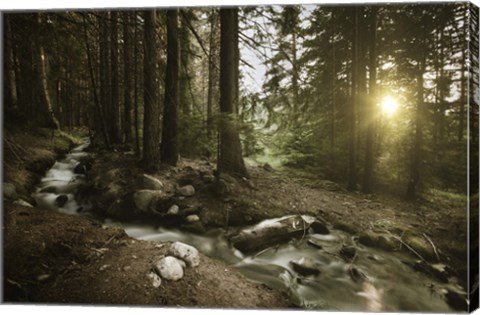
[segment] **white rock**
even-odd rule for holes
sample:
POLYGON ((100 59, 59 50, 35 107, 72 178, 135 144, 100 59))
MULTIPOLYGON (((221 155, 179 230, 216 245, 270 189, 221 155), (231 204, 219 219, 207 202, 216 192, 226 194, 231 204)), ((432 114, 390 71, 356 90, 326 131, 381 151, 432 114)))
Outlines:
POLYGON ((152 176, 146 174, 142 174, 139 179, 141 188, 143 189, 154 190, 163 190, 164 188, 164 184, 158 179, 152 176))
POLYGON ((167 256, 158 261, 155 265, 155 270, 163 279, 175 281, 181 279, 184 274, 183 268, 185 267, 185 262, 176 258, 171 256, 167 256))
POLYGON ((198 222, 200 219, 198 215, 192 214, 193 215, 189 215, 184 219, 189 223, 198 222))
POLYGON ((26 207, 33 208, 33 205, 32 205, 26 201, 21 199, 18 199, 13 202, 13 203, 19 205, 26 207))
POLYGON ((161 285, 161 279, 159 275, 158 275, 154 272, 149 272, 147 275, 148 278, 152 279, 152 285, 156 288, 160 287, 161 285))
POLYGON ((200 263, 200 256, 198 251, 195 247, 179 242, 174 242, 170 247, 168 251, 169 254, 176 257, 181 259, 186 262, 188 266, 193 267, 197 267, 200 263))
POLYGON ((11 199, 15 199, 17 198, 17 194, 16 189, 14 185, 10 183, 4 183, 3 186, 3 196, 6 198, 11 199))
POLYGON ((168 209, 167 214, 172 215, 177 215, 179 213, 179 209, 180 210, 178 205, 173 205, 168 209))
POLYGON ((179 193, 183 196, 187 196, 185 197, 192 196, 195 194, 195 188, 191 185, 187 185, 180 188, 179 189, 179 193))

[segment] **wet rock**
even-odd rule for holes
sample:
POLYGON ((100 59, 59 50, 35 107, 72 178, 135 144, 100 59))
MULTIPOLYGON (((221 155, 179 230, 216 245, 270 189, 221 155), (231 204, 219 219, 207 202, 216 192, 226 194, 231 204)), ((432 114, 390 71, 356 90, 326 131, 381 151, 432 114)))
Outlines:
POLYGON ((177 205, 173 205, 167 210, 167 214, 170 215, 178 215, 180 210, 179 206, 177 205))
POLYGON ((181 279, 184 274, 183 268, 185 267, 185 262, 176 258, 171 256, 167 256, 159 260, 154 266, 155 270, 158 275, 164 279, 169 280, 175 281, 181 279))
POLYGON ((447 266, 443 264, 430 264, 426 262, 421 260, 418 260, 414 262, 404 262, 415 270, 423 273, 430 276, 434 277, 439 280, 447 284, 449 275, 447 266))
POLYGON ((185 218, 186 222, 191 223, 200 221, 200 219, 198 215, 192 214, 193 215, 189 215, 185 218))
POLYGON ((164 188, 164 184, 158 179, 152 176, 146 174, 142 174, 141 176, 140 174, 137 180, 140 189, 151 190, 163 190, 164 188))
POLYGON ((358 240, 361 244, 372 247, 377 247, 385 250, 390 251, 397 249, 398 245, 398 241, 392 236, 387 234, 382 233, 378 233, 371 230, 366 230, 361 232, 358 240))
POLYGON ((154 272, 149 272, 147 275, 147 277, 151 279, 153 287, 157 288, 161 286, 161 279, 159 275, 158 275, 154 272))
POLYGON ((14 205, 15 204, 26 207, 33 208, 33 205, 32 205, 26 201, 22 199, 18 199, 14 201, 14 205))
POLYGON ((179 190, 179 194, 186 197, 193 196, 195 193, 195 188, 191 185, 185 185, 187 186, 180 187, 179 190))
POLYGON ((344 244, 340 250, 339 254, 344 258, 348 260, 352 260, 355 257, 356 253, 356 249, 354 246, 346 245, 344 244))
POLYGON ((59 195, 55 200, 55 204, 59 207, 63 207, 68 201, 68 196, 66 195, 59 195))
POLYGON ((206 229, 204 225, 199 221, 196 222, 190 223, 189 223, 182 225, 182 230, 193 233, 198 234, 204 234, 206 231, 206 229))
POLYGON ((138 190, 140 191, 135 192, 133 196, 134 203, 136 208, 142 212, 147 212, 151 211, 152 207, 153 209, 157 200, 158 201, 163 195, 161 191, 156 190, 138 190))
POLYGON ((311 238, 306 242, 310 245, 311 245, 316 248, 321 249, 323 248, 323 244, 319 240, 312 238, 311 238))
POLYGON ((16 189, 14 185, 10 183, 4 183, 3 186, 3 196, 8 199, 12 199, 13 200, 17 198, 17 194, 16 189))
POLYGON ((368 280, 368 277, 358 268, 354 266, 352 266, 348 268, 348 272, 351 279, 355 282, 363 281, 368 280))
POLYGON ((450 307, 451 306, 454 309, 460 311, 466 311, 468 310, 468 306, 466 294, 462 292, 448 288, 446 294, 445 292, 445 297, 446 301, 450 307))
POLYGON ((181 259, 186 262, 187 266, 194 267, 198 266, 200 263, 200 256, 198 251, 195 247, 179 242, 174 242, 170 247, 168 251, 169 255, 171 255, 181 259))
POLYGON ((292 268, 294 271, 303 276, 316 275, 318 275, 320 272, 319 266, 311 259, 302 257, 300 260, 296 261, 290 261, 289 264, 292 268))
POLYGON ((279 218, 263 221, 256 225, 251 227, 230 233, 227 237, 233 245, 236 248, 243 252, 250 252, 263 249, 273 245, 285 242, 295 237, 304 235, 311 225, 315 220, 313 217, 296 215, 291 215, 279 218))
POLYGON ((89 162, 79 162, 74 168, 74 173, 77 174, 86 174, 88 170, 90 170, 92 166, 93 165, 89 162))
POLYGON ((310 226, 314 233, 321 234, 329 234, 330 232, 325 223, 315 220, 310 226))

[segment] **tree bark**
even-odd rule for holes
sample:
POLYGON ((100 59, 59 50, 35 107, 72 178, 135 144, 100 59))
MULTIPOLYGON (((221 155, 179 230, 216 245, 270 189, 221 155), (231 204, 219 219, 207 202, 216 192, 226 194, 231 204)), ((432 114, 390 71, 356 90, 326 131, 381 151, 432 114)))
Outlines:
POLYGON ((12 68, 13 61, 12 56, 12 34, 10 24, 10 18, 6 15, 4 15, 4 59, 3 63, 4 75, 4 88, 3 93, 4 97, 3 102, 5 110, 6 108, 13 109, 15 105, 13 92, 13 88, 15 84, 13 81, 12 68))
MULTIPOLYGON (((39 94, 38 93, 38 98, 40 110, 40 115, 37 116, 38 122, 42 125, 49 128, 55 129, 59 129, 59 123, 54 114, 48 88, 48 84, 46 66, 46 59, 47 57, 44 51, 44 49, 41 43, 41 39, 37 36, 35 40, 36 75, 39 85, 37 89, 39 94)), ((42 22, 41 20, 41 16, 38 12, 36 15, 38 27, 40 27, 42 22)))
POLYGON ((215 56, 217 52, 216 47, 215 38, 216 40, 217 19, 217 15, 214 9, 212 9, 210 19, 211 19, 210 32, 209 54, 208 61, 208 77, 207 112, 207 137, 210 142, 213 136, 213 110, 214 88, 216 75, 215 74, 215 56))
POLYGON ((423 135, 423 122, 424 100, 424 84, 423 75, 425 71, 425 57, 424 55, 419 63, 417 78, 417 105, 415 111, 415 118, 414 116, 415 128, 414 143, 412 153, 411 165, 410 174, 410 178, 407 187, 407 198, 412 200, 416 197, 418 185, 420 181, 420 171, 422 158, 422 154, 421 150, 423 135))
POLYGON ((97 92, 95 76, 92 59, 91 55, 86 23, 85 16, 83 19, 84 32, 84 36, 86 51, 88 62, 89 71, 93 94, 95 107, 96 108, 97 116, 100 125, 106 148, 110 148, 110 141, 108 135, 107 129, 104 118, 103 113, 97 92))
POLYGON ((348 176, 348 190, 352 191, 356 190, 357 181, 356 166, 356 109, 358 101, 358 45, 359 47, 358 38, 358 25, 359 27, 358 18, 359 13, 357 7, 352 8, 353 28, 352 53, 353 56, 352 61, 352 99, 348 114, 349 138, 348 137, 349 153, 348 176))
POLYGON ((180 60, 179 51, 178 22, 178 9, 167 10, 167 62, 165 76, 165 89, 164 106, 161 151, 161 156, 162 162, 171 165, 176 165, 178 160, 178 128, 177 124, 178 116, 179 84, 179 64, 180 60))
POLYGON ((377 8, 372 5, 370 15, 370 30, 369 53, 369 100, 365 104, 366 134, 366 148, 364 177, 362 191, 365 193, 372 193, 373 171, 374 164, 373 157, 374 126, 375 122, 375 107, 377 99, 376 96, 376 79, 377 75, 376 70, 377 65, 376 46, 377 12, 377 8))
POLYGON ((134 11, 134 69, 134 117, 135 139, 135 144, 136 152, 137 156, 141 156, 140 140, 139 129, 139 119, 138 106, 139 108, 138 99, 138 63, 139 65, 138 56, 138 36, 137 15, 137 11, 134 11))
POLYGON ((220 173, 227 172, 239 176, 248 176, 242 155, 242 149, 239 136, 237 122, 238 94, 238 12, 237 8, 222 9, 220 11, 221 34, 220 53, 220 109, 221 113, 220 122, 220 140, 219 157, 217 163, 217 168, 220 173))
POLYGON ((130 23, 131 21, 130 16, 130 12, 125 11, 127 12, 123 12, 123 29, 124 51, 124 125, 123 127, 126 144, 130 144, 132 140, 132 118, 131 112, 132 96, 132 75, 130 74, 131 68, 131 40, 130 23))
POLYGON ((143 140, 143 166, 146 171, 155 171, 158 169, 160 160, 160 152, 159 143, 160 139, 159 116, 159 109, 157 97, 158 89, 156 73, 157 49, 155 34, 156 20, 156 14, 155 10, 144 11, 144 96, 144 117, 143 140))
POLYGON ((112 11, 110 16, 111 20, 111 35, 111 44, 110 48, 111 60, 111 95, 110 116, 111 122, 110 127, 110 131, 111 139, 113 143, 120 143, 121 141, 119 121, 120 104, 119 101, 119 78, 118 55, 118 29, 117 25, 118 14, 116 11, 112 11))

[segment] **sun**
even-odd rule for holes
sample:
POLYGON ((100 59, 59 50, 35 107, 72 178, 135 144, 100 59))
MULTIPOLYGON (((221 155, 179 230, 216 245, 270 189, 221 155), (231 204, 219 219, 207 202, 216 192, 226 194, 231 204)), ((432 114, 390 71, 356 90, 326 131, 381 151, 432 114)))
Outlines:
POLYGON ((387 97, 384 97, 381 103, 381 108, 384 113, 388 116, 392 116, 397 110, 398 108, 398 104, 396 100, 390 96, 385 96, 387 97))

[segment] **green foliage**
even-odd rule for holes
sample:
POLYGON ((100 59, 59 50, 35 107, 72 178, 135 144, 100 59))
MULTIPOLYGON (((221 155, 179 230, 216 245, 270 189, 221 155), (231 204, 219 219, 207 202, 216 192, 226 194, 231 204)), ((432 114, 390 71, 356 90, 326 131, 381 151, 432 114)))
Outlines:
POLYGON ((210 140, 209 140, 206 132, 205 123, 206 125, 205 118, 201 115, 196 115, 192 114, 188 116, 182 115, 180 118, 180 124, 178 139, 180 154, 187 157, 209 156, 214 156, 216 152, 216 137, 210 140))

